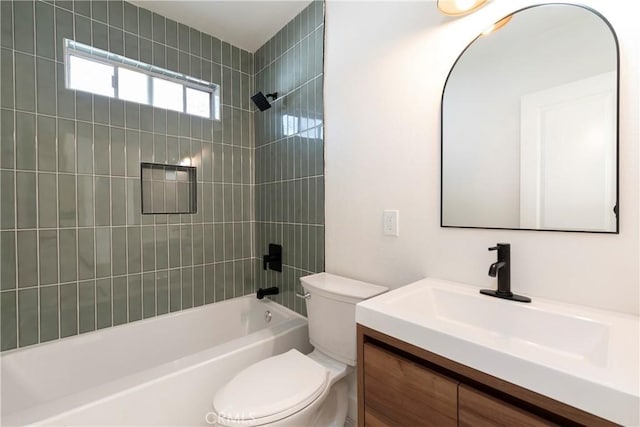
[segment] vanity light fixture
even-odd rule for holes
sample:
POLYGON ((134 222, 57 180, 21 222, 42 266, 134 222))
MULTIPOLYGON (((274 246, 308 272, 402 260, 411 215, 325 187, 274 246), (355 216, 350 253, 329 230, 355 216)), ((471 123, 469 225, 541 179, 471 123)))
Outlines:
POLYGON ((443 14, 451 16, 460 16, 465 15, 472 12, 476 10, 485 4, 487 0, 437 0, 437 7, 443 14))
POLYGON ((482 32, 482 35, 485 36, 497 31, 503 27, 512 19, 512 15, 509 15, 493 24, 486 29, 482 32))

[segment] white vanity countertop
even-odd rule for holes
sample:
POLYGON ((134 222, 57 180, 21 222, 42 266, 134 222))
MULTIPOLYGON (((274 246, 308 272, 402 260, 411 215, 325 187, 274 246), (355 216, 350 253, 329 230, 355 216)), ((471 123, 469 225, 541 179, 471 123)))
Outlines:
POLYGON ((482 295, 477 287, 442 280, 427 278, 359 303, 356 308, 356 322, 457 362, 588 412, 626 426, 640 426, 640 317, 536 298, 530 303, 520 303, 482 295))

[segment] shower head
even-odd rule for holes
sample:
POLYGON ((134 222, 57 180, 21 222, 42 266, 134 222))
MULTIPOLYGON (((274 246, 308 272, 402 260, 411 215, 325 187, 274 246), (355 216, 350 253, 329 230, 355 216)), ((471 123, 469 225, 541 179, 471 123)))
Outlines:
POLYGON ((264 111, 272 107, 267 98, 271 98, 273 100, 277 99, 278 93, 276 92, 265 95, 260 91, 251 97, 251 99, 260 111, 264 111))

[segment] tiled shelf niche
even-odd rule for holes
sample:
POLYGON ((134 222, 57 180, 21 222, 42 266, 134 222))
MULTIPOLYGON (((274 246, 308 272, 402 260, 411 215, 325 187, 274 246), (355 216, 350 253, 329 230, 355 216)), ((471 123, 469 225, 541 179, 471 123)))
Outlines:
POLYGON ((197 212, 197 189, 196 182, 197 176, 196 167, 150 163, 142 163, 141 164, 141 178, 142 214, 193 214, 197 212))

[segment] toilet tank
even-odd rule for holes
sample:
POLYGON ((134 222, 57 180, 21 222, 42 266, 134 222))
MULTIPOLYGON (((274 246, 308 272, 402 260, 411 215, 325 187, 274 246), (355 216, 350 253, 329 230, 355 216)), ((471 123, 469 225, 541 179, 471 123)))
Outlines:
POLYGON ((309 296, 306 300, 310 341, 315 348, 325 354, 337 360, 352 366, 356 365, 356 336, 355 305, 359 302, 380 294, 386 292, 389 288, 325 273, 320 273, 300 278, 302 286, 309 296))

